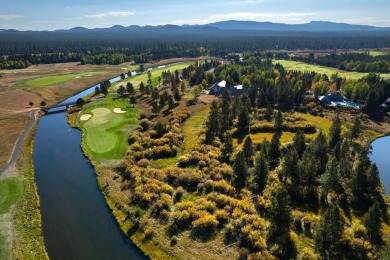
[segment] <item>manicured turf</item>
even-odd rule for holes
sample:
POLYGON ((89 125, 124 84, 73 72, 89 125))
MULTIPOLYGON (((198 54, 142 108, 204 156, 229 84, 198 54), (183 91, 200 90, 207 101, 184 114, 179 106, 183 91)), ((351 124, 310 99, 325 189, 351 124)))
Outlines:
POLYGON ((60 85, 68 81, 78 79, 82 77, 85 77, 97 75, 103 75, 109 73, 108 71, 97 71, 95 72, 83 72, 77 73, 61 74, 48 76, 40 77, 34 79, 30 79, 25 81, 18 82, 16 86, 25 87, 43 87, 47 86, 60 85))
MULTIPOLYGON (((331 76, 333 74, 338 73, 340 77, 344 77, 348 79, 358 79, 362 77, 367 75, 369 73, 350 72, 342 71, 336 68, 322 66, 309 64, 302 62, 297 61, 281 60, 273 60, 273 64, 279 63, 287 70, 313 71, 331 76)), ((386 78, 390 78, 390 73, 386 74, 381 74, 381 77, 386 78)))
POLYGON ((10 178, 6 179, 0 180, 0 214, 2 214, 8 212, 11 206, 17 202, 21 196, 23 190, 21 182, 16 178, 10 178))
MULTIPOLYGON (((160 77, 161 76, 163 71, 168 71, 168 70, 173 73, 174 73, 175 69, 180 71, 192 64, 194 63, 192 62, 188 62, 186 63, 182 63, 157 69, 155 69, 151 71, 152 79, 152 85, 155 86, 158 84, 158 77, 160 77)), ((117 83, 113 86, 111 87, 115 90, 121 85, 125 86, 129 81, 133 84, 135 88, 139 88, 138 87, 142 81, 146 86, 148 78, 148 74, 149 73, 145 72, 142 74, 138 75, 117 83)))
POLYGON ((83 145, 97 162, 101 162, 105 160, 118 159, 123 159, 128 144, 127 142, 130 132, 138 123, 138 113, 136 108, 130 106, 127 96, 119 99, 117 94, 110 94, 105 98, 94 102, 85 107, 80 115, 87 114, 91 114, 92 116, 88 121, 78 121, 84 132, 83 145), (112 111, 116 108, 120 108, 128 112, 119 114, 112 111))

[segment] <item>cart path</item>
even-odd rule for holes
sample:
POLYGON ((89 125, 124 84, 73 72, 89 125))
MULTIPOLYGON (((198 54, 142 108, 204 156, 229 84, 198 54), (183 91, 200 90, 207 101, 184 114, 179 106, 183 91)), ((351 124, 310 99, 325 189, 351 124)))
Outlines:
POLYGON ((27 126, 19 137, 14 148, 12 155, 10 160, 4 168, 0 169, 0 178, 11 176, 16 174, 16 170, 15 166, 19 153, 22 144, 27 134, 32 128, 35 124, 36 120, 35 113, 37 110, 35 109, 30 111, 29 110, 28 114, 30 117, 30 121, 27 126))

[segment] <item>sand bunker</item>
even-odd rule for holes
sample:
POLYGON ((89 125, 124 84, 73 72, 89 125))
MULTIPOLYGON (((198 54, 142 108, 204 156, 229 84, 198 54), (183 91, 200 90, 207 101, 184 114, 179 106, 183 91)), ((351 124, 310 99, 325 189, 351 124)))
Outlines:
POLYGON ((126 111, 125 111, 120 108, 114 108, 114 113, 120 113, 118 114, 122 113, 126 113, 126 111))
POLYGON ((85 121, 90 119, 92 116, 91 114, 83 114, 80 118, 81 121, 85 121))
POLYGON ((81 76, 76 76, 75 79, 77 79, 81 78, 81 76))

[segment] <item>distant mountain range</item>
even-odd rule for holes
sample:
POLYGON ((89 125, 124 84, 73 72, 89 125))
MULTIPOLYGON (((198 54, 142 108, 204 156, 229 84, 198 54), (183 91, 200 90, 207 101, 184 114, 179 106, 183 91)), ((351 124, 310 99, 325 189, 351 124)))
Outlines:
MULTIPOLYGON (((381 32, 385 31, 390 32, 390 27, 380 27, 364 25, 358 25, 343 23, 338 23, 323 21, 313 21, 309 23, 301 24, 291 24, 267 22, 241 21, 232 20, 228 21, 224 21, 206 24, 204 25, 181 25, 183 26, 174 25, 144 26, 132 25, 127 27, 119 25, 115 25, 109 28, 98 28, 90 29, 83 27, 76 27, 68 30, 64 29, 56 30, 56 32, 124 32, 147 31, 169 31, 173 32, 196 31, 235 31, 239 30, 252 31, 264 31, 287 32, 341 32, 345 31, 352 32, 381 32)), ((0 32, 14 32, 18 30, 11 30, 0 29, 0 32)))

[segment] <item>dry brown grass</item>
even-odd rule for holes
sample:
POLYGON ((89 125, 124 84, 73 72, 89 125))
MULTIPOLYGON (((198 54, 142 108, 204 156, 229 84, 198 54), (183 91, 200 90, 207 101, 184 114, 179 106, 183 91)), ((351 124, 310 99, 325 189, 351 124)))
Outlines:
POLYGON ((14 149, 15 144, 18 138, 24 129, 27 125, 29 121, 29 116, 26 114, 16 114, 18 115, 10 114, 0 115, 0 138, 1 142, 0 149, 0 168, 2 168, 6 165, 10 158, 11 153, 14 149))

